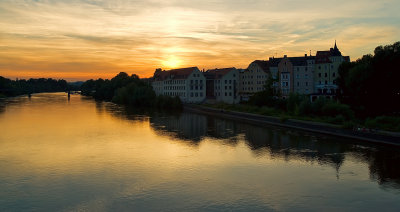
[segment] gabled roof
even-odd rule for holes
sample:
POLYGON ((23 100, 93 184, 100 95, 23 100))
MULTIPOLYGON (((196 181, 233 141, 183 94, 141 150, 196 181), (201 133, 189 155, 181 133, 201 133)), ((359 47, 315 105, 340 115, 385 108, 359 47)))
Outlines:
POLYGON ((269 61, 261 60, 256 60, 252 62, 258 65, 258 66, 266 72, 269 71, 270 64, 269 61))
POLYGON ((198 70, 200 70, 196 67, 190 67, 188 68, 174 69, 166 71, 157 70, 154 74, 154 80, 159 81, 165 80, 168 79, 186 79, 193 71, 198 70))
POLYGON ((292 62, 293 66, 307 66, 307 58, 305 57, 289 57, 288 59, 292 62))
POLYGON ((269 59, 270 65, 270 67, 278 67, 278 65, 283 58, 271 58, 269 59))
POLYGON ((330 51, 317 51, 316 58, 316 62, 315 62, 316 64, 327 63, 331 63, 331 60, 329 58, 331 54, 330 51))
POLYGON ((234 70, 236 70, 237 69, 233 67, 231 68, 214 69, 206 70, 208 71, 204 72, 204 76, 208 79, 220 79, 225 75, 234 70))

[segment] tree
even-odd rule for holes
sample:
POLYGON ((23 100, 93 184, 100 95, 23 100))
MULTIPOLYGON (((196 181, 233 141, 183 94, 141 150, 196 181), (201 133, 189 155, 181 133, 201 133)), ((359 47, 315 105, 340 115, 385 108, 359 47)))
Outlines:
POLYGON ((397 42, 391 45, 375 47, 374 55, 366 55, 354 62, 342 64, 339 68, 338 86, 342 92, 339 96, 340 101, 350 105, 356 112, 358 116, 363 117, 382 115, 390 115, 399 114, 400 110, 400 84, 398 81, 400 78, 400 73, 399 69, 400 65, 400 42, 397 42))

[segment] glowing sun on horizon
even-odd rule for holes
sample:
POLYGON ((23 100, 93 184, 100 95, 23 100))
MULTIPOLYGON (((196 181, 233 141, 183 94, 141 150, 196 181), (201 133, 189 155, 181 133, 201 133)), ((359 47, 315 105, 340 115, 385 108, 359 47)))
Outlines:
POLYGON ((167 68, 176 68, 180 66, 181 62, 181 60, 180 60, 174 56, 170 56, 167 60, 162 61, 162 65, 167 68))

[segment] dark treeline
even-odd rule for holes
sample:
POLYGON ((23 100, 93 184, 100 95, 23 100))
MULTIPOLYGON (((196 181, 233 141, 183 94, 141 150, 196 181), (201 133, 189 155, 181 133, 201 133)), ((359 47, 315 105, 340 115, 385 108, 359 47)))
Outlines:
POLYGON ((307 119, 317 119, 327 122, 344 125, 345 127, 364 126, 371 128, 400 131, 400 42, 397 42, 392 45, 380 46, 376 48, 373 55, 366 55, 354 62, 345 62, 339 68, 338 86, 341 91, 336 101, 321 98, 314 102, 311 102, 309 96, 304 95, 292 94, 286 99, 279 98, 279 92, 275 91, 272 86, 273 80, 269 79, 265 90, 252 96, 247 104, 251 106, 266 107, 260 112, 273 115, 281 113, 294 117, 304 117, 307 119))
POLYGON ((386 115, 391 116, 396 115, 400 115, 400 48, 400 42, 397 42, 392 45, 382 46, 377 47, 374 52, 374 55, 366 55, 354 62, 343 63, 339 69, 338 86, 344 92, 339 97, 340 101, 351 106, 358 116, 363 117, 386 115))
POLYGON ((28 94, 44 92, 60 92, 69 90, 73 88, 64 80, 57 80, 49 78, 48 79, 44 78, 34 79, 24 80, 26 79, 15 80, 11 80, 0 76, 0 96, 7 97, 20 95, 24 94, 28 94))
POLYGON ((90 96, 94 97, 96 100, 111 101, 116 103, 121 104, 138 107, 146 107, 168 109, 182 109, 182 104, 179 97, 174 98, 165 96, 157 96, 153 90, 151 85, 144 81, 134 74, 130 76, 123 72, 122 72, 110 80, 106 79, 89 80, 85 82, 81 85, 81 90, 83 95, 90 96))

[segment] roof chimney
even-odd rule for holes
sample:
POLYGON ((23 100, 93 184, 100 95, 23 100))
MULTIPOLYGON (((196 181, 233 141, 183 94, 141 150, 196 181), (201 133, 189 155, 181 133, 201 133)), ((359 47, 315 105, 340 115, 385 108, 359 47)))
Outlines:
POLYGON ((287 58, 287 55, 284 55, 284 58, 287 58))

